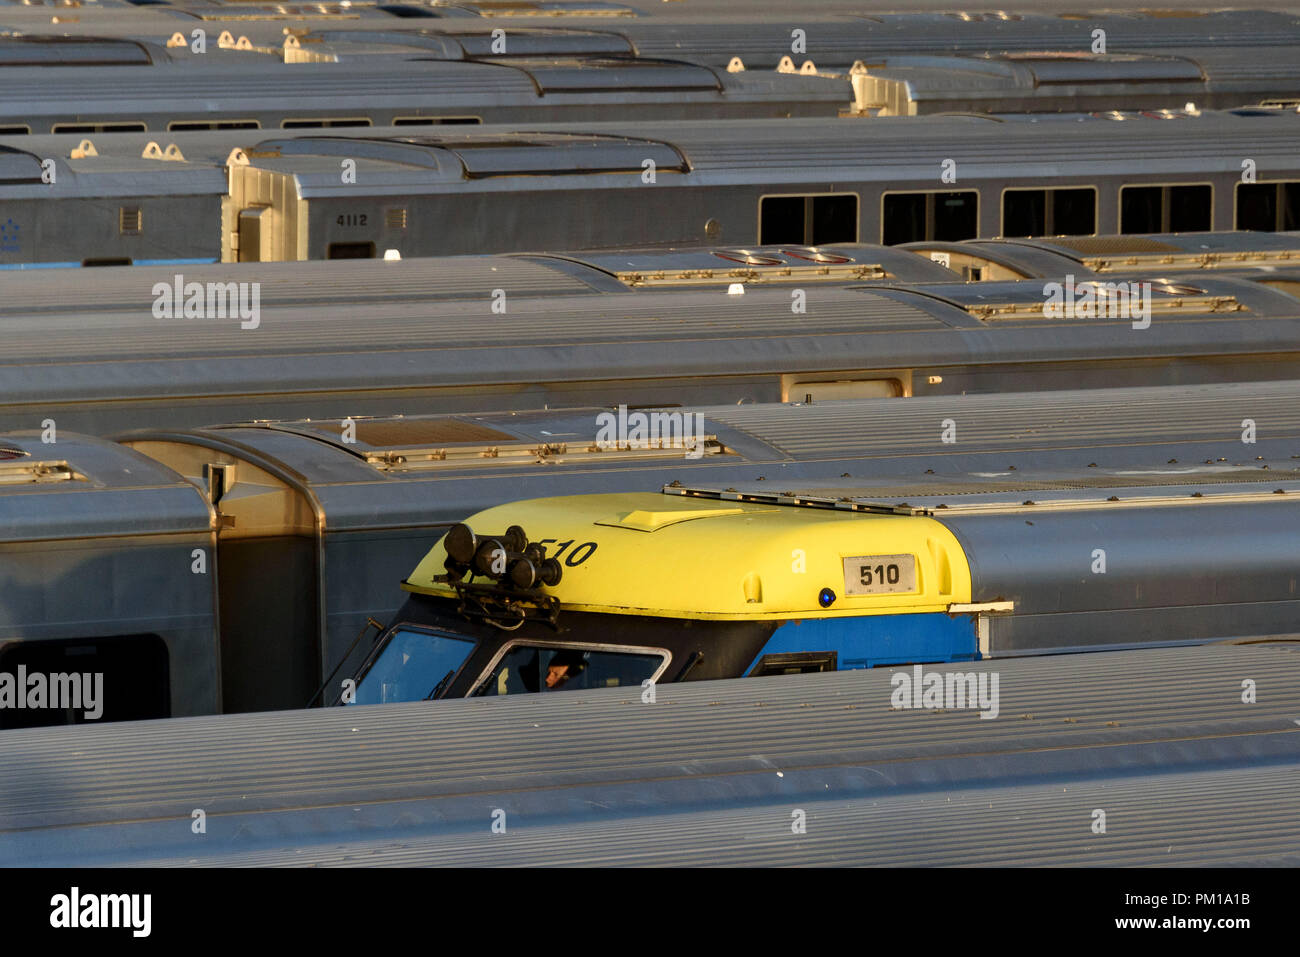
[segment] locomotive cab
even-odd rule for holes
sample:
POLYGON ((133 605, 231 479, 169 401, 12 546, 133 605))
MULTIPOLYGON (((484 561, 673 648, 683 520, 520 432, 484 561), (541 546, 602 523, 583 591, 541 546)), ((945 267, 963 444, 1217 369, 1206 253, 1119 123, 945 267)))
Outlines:
POLYGON ((621 687, 641 688, 651 683, 844 669, 910 662, 968 660, 980 656, 975 619, 953 612, 970 602, 970 571, 960 545, 947 528, 918 510, 892 506, 808 507, 727 499, 669 488, 664 493, 585 495, 518 502, 486 510, 451 529, 401 585, 411 596, 336 697, 338 703, 355 704, 621 687))

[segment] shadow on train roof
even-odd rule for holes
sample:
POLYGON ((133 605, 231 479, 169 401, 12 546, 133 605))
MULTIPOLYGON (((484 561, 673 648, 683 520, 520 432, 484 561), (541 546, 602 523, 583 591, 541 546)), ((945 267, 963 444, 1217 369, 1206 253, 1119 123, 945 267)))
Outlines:
POLYGON ((152 65, 155 61, 147 44, 129 39, 62 36, 0 35, 0 67, 42 67, 152 65))
POLYGON ((503 59, 544 57, 611 56, 636 54, 633 45, 626 36, 614 32, 583 29, 533 28, 511 29, 507 44, 502 45, 489 29, 432 31, 426 30, 394 31, 334 29, 325 28, 298 38, 298 52, 292 56, 305 61, 314 55, 322 57, 360 55, 391 52, 394 48, 417 50, 424 56, 434 55, 443 59, 503 59))
MULTIPOLYGON (((622 135, 538 132, 492 133, 439 136, 346 137, 310 136, 261 141, 246 154, 260 165, 264 160, 291 157, 344 157, 404 165, 439 171, 446 178, 478 179, 498 176, 544 174, 643 173, 645 161, 652 161, 659 172, 688 172, 690 167, 684 155, 672 144, 622 135)), ((337 180, 337 168, 331 164, 332 177, 337 180)))

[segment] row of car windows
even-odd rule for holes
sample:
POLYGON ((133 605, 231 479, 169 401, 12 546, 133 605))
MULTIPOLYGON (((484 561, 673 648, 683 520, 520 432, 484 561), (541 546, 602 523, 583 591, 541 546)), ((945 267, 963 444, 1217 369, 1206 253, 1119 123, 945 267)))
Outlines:
MULTIPOLYGON (((760 201, 758 245, 816 245, 859 241, 859 198, 857 193, 765 196, 760 201)), ((979 190, 886 193, 882 198, 880 242, 885 246, 922 241, 959 241, 979 237, 979 190)), ((1007 188, 1002 193, 1002 238, 1097 235, 1097 190, 1094 186, 1049 189, 1007 188)), ((1212 227, 1213 186, 1206 184, 1121 187, 1120 194, 1120 230, 1126 234, 1211 231, 1212 227)), ((1237 184, 1235 230, 1282 231, 1300 228, 1300 182, 1237 184)), ((378 247, 372 241, 330 243, 326 258, 373 258, 378 247)))
MULTIPOLYGON (((882 198, 880 242, 886 246, 918 241, 957 241, 979 237, 979 190, 884 193, 882 198)), ((859 196, 855 193, 768 196, 760 199, 759 245, 801 244, 810 245, 859 241, 859 196)), ((1093 235, 1097 233, 1097 187, 1070 187, 1053 189, 1007 188, 1002 193, 1002 236, 1007 238, 1062 235, 1093 235)), ((1119 195, 1119 233, 1199 232, 1212 230, 1213 187, 1208 184, 1122 186, 1119 195)), ((1300 228, 1300 182, 1237 183, 1235 230, 1278 231, 1300 228)))
MULTIPOLYGON (((54 134, 84 134, 126 132, 148 132, 148 124, 140 121, 93 123, 54 123, 49 131, 54 134)), ((167 130, 175 132, 250 129, 262 129, 262 124, 256 119, 236 120, 178 120, 167 123, 167 130)), ((370 118, 361 117, 282 119, 280 129, 367 127, 375 125, 370 118)), ((478 116, 450 116, 428 117, 405 116, 393 118, 389 124, 378 124, 397 126, 475 125, 483 122, 478 116)), ((29 135, 34 131, 28 124, 0 124, 0 136, 29 135)))

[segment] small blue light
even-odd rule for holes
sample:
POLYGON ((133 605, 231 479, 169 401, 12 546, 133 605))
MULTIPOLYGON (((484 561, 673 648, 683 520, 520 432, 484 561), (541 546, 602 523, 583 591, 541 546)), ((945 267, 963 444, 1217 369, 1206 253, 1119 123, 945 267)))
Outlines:
POLYGON ((818 595, 819 604, 824 608, 828 608, 836 601, 836 595, 834 591, 829 588, 823 588, 818 595))

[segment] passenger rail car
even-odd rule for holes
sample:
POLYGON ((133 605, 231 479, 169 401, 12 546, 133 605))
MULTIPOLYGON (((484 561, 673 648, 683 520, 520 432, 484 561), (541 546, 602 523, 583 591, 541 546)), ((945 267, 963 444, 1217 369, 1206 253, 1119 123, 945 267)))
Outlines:
MULTIPOLYGON (((1146 464, 1158 462, 1170 482, 1191 466, 1222 468, 1264 477, 1300 465, 1300 385, 1276 383, 917 398, 901 404, 867 400, 660 410, 658 441, 631 432, 619 443, 617 411, 602 409, 248 424, 190 430, 160 429, 123 435, 122 443, 195 483, 217 510, 225 705, 228 710, 301 707, 341 661, 367 618, 389 623, 398 603, 394 582, 401 581, 450 526, 483 509, 516 499, 655 488, 668 483, 776 489, 827 487, 881 478, 902 500, 962 473, 988 473, 1019 488, 1035 473, 1081 473, 1091 484, 1122 486, 1144 481, 1146 464)), ((646 422, 629 412, 628 429, 648 427, 646 422)))
POLYGON ((0 24, 23 32, 146 39, 161 43, 176 33, 204 26, 214 38, 220 30, 247 35, 254 45, 282 43, 286 24, 296 30, 411 35, 455 42, 465 35, 482 44, 494 28, 512 33, 538 29, 593 34, 629 45, 641 56, 684 58, 723 67, 736 56, 769 70, 787 55, 806 56, 819 63, 850 64, 856 59, 922 54, 1053 51, 1091 53, 1102 29, 1107 53, 1176 52, 1234 46, 1264 48, 1300 44, 1300 24, 1290 12, 1257 10, 1185 11, 1172 18, 1155 11, 1040 14, 997 11, 957 11, 942 13, 865 13, 849 5, 799 4, 796 18, 789 2, 746 3, 744 18, 736 17, 734 5, 632 3, 515 2, 507 8, 486 4, 326 2, 309 4, 166 2, 137 6, 102 2, 80 6, 74 23, 63 17, 53 22, 48 5, 8 3, 0 6, 0 24), (792 33, 796 27, 803 31, 801 50, 792 33))
POLYGON ((419 128, 469 124, 754 118, 927 115, 941 112, 1020 113, 1144 110, 1172 116, 1190 102, 1197 108, 1224 109, 1262 103, 1300 103, 1299 45, 1277 49, 1265 68, 1256 47, 1220 47, 1169 54, 1094 54, 1086 50, 912 55, 859 59, 837 65, 806 58, 798 69, 788 56, 776 69, 747 69, 741 57, 722 65, 638 54, 630 39, 609 33, 528 29, 470 34, 396 33, 337 29, 250 38, 239 27, 212 33, 212 48, 195 54, 184 32, 145 41, 103 37, 13 35, 0 37, 5 86, 0 91, 0 134, 147 132, 407 126, 419 128), (88 102, 86 88, 112 94, 88 102))
MULTIPOLYGON (((849 109, 854 93, 848 76, 768 71, 735 71, 678 60, 635 56, 625 41, 599 35, 520 31, 496 54, 492 37, 485 33, 481 42, 414 36, 335 34, 301 39, 293 33, 264 47, 225 31, 212 34, 207 50, 192 53, 187 31, 170 44, 105 38, 0 36, 0 133, 17 134, 271 130, 369 126, 428 127, 488 123, 581 122, 611 120, 816 116, 835 117, 849 109)), ((1269 82, 1257 88, 1252 101, 1285 93, 1269 82)))
POLYGON ((1286 55, 1270 60, 1271 66, 1261 70, 1258 47, 1215 47, 1154 54, 1099 54, 1080 51, 987 52, 981 55, 922 55, 888 56, 868 65, 859 59, 847 68, 815 63, 819 76, 849 76, 854 88, 854 113, 878 116, 914 116, 948 112, 1031 113, 1146 110, 1172 116, 1190 103, 1195 108, 1227 109, 1265 102, 1300 103, 1300 70, 1292 57, 1286 55))
POLYGON ((222 704, 217 647, 216 513, 198 489, 175 472, 123 446, 62 431, 51 423, 37 432, 8 432, 0 441, 0 672, 13 684, 0 690, 0 728, 92 720, 108 721, 212 713, 222 704), (77 689, 78 702, 61 698, 56 708, 51 684, 38 688, 23 681, 23 674, 84 675, 88 680, 77 689))
MULTIPOLYGON (((740 295, 723 282, 631 288, 609 269, 556 259, 478 259, 379 264, 371 283, 391 274, 393 289, 372 303, 347 290, 338 305, 322 304, 321 294, 346 285, 362 264, 329 279, 283 266, 258 288, 228 268, 70 271, 53 299, 34 273, 17 282, 2 305, 7 345, 0 359, 0 418, 14 427, 37 427, 49 417, 67 429, 103 434, 122 429, 246 420, 429 413, 572 406, 659 406, 1129 386, 1288 378, 1300 356, 1300 300, 1283 272, 1241 276, 1198 275, 1193 283, 1148 272, 1125 275, 1123 291, 1083 277, 1059 277, 1055 305, 1043 280, 980 283, 818 282, 825 254, 785 247, 808 281, 740 283, 740 295), (433 290, 423 299, 401 294, 401 284, 412 280, 433 290), (307 276, 316 277, 318 289, 304 292, 307 276)), ((943 268, 906 252, 880 269, 943 268)), ((745 252, 708 257, 726 268, 745 265, 745 252)))
POLYGON ((402 584, 411 596, 348 684, 332 689, 343 704, 543 692, 666 682, 1156 645, 1293 634, 1300 607, 1300 478, 1262 472, 1263 484, 1179 469, 1159 479, 1153 469, 1136 488, 1094 488, 1084 475, 1052 487, 1001 479, 951 483, 940 493, 913 488, 899 504, 896 489, 839 487, 829 495, 796 491, 668 487, 663 494, 631 493, 525 500, 486 510, 453 527, 402 584))
MULTIPOLYGON (((348 675, 371 645, 366 639, 347 654, 368 619, 391 624, 402 593, 395 587, 450 527, 479 511, 513 500, 682 485, 831 494, 838 487, 873 483, 896 504, 929 491, 948 494, 964 473, 985 473, 995 488, 1022 487, 1021 499, 1072 485, 1095 488, 1180 481, 1185 470, 1213 468, 1222 482, 1251 479, 1260 489, 1292 472, 1300 455, 1300 385, 1286 382, 1045 394, 935 397, 888 404, 873 400, 697 408, 701 457, 688 459, 680 435, 658 448, 600 443, 606 409, 370 420, 285 422, 137 433, 114 445, 65 430, 6 434, 0 447, 0 671, 103 671, 103 719, 303 707, 333 670, 348 675), (1254 443, 1243 443, 1245 419, 1255 422, 1254 443), (956 442, 943 442, 944 420, 951 420, 956 442)), ((7 711, 10 722, 82 720, 84 713, 7 711)))
POLYGON ((814 245, 856 241, 886 244, 1023 235, 1081 235, 1277 228, 1254 211, 1258 184, 1294 191, 1300 182, 1300 114, 1278 110, 1160 118, 1124 114, 1054 118, 920 117, 857 122, 795 119, 778 124, 744 121, 541 128, 504 135, 486 129, 429 135, 393 130, 249 141, 246 159, 230 165, 230 206, 221 258, 242 260, 382 257, 390 248, 405 256, 563 249, 709 244, 814 245), (1243 158, 1254 161, 1259 183, 1242 183, 1243 158), (340 163, 355 161, 356 182, 340 181, 340 163))
POLYGON ((981 238, 1291 229, 1300 221, 1300 113, 1272 109, 1159 116, 1128 114, 1037 117, 913 117, 876 120, 794 119, 777 124, 749 120, 528 125, 499 127, 337 129, 268 138, 257 130, 4 138, 6 162, 21 173, 0 186, 0 201, 15 201, 0 248, 0 268, 29 263, 76 263, 102 256, 105 242, 133 253, 125 261, 165 259, 179 212, 147 208, 159 197, 225 181, 226 196, 220 214, 191 206, 187 212, 195 238, 171 258, 193 258, 198 247, 213 261, 297 260, 709 245, 731 247, 956 241, 981 238), (78 212, 95 222, 106 205, 119 216, 117 237, 78 230, 78 212), (60 207, 64 224, 31 228, 38 196, 60 207), (89 196, 82 184, 101 181, 115 186, 89 196), (1254 163, 1256 182, 1242 182, 1244 159, 1254 163), (51 159, 57 178, 46 184, 42 169, 51 159))
POLYGON ((228 204, 228 181, 216 156, 209 162, 186 162, 173 150, 166 154, 155 144, 100 158, 91 142, 62 138, 55 149, 0 146, 0 272, 24 268, 113 265, 190 264, 214 261, 222 238, 222 208, 228 204))

